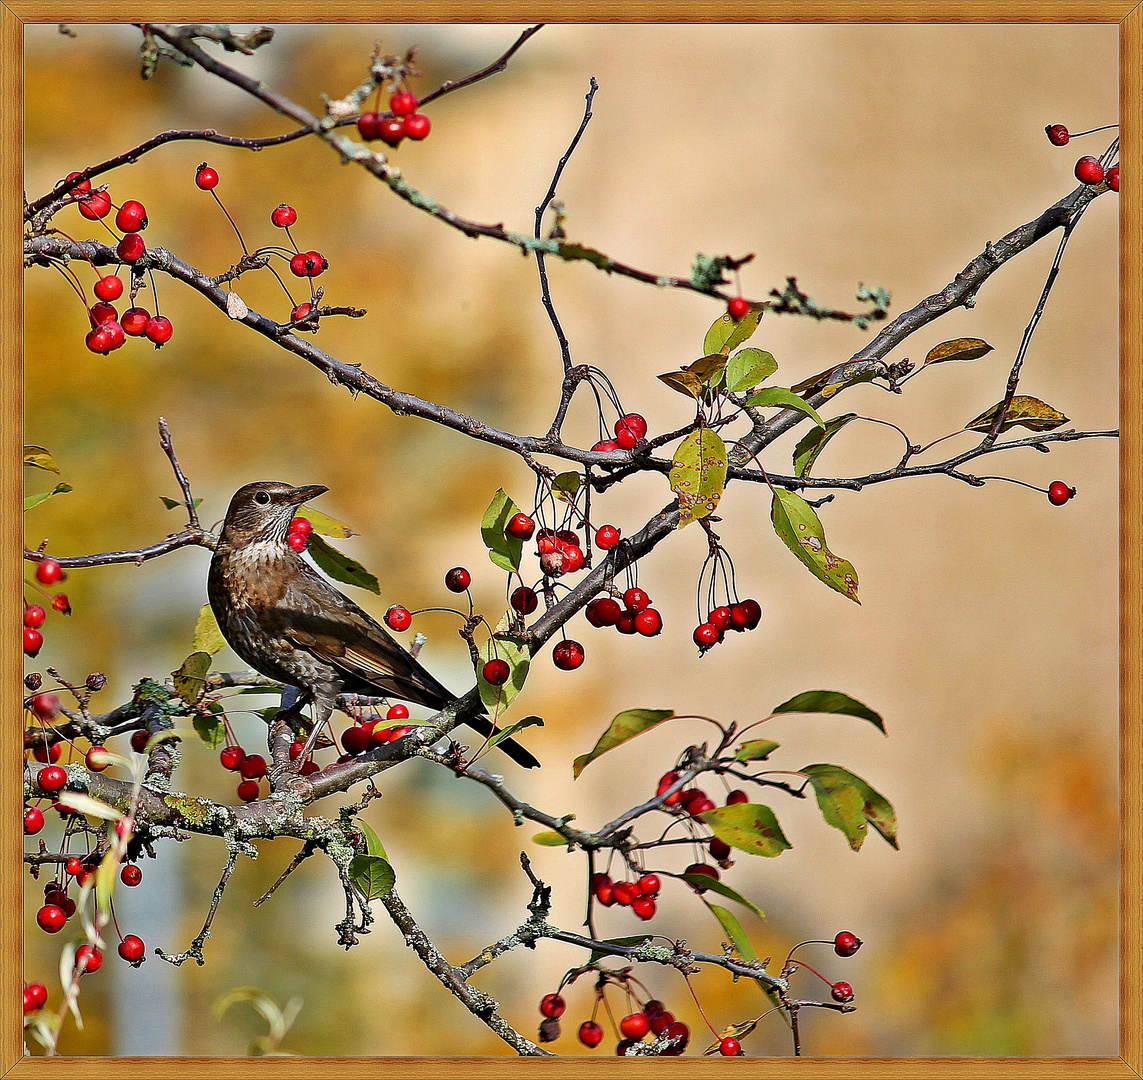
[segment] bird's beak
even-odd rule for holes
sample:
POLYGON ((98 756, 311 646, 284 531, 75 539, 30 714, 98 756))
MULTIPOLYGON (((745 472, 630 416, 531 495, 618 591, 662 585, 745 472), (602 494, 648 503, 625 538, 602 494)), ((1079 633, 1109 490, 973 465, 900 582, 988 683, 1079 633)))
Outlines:
POLYGON ((295 488, 286 501, 291 504, 298 505, 305 503, 329 491, 328 487, 320 485, 312 485, 295 488))

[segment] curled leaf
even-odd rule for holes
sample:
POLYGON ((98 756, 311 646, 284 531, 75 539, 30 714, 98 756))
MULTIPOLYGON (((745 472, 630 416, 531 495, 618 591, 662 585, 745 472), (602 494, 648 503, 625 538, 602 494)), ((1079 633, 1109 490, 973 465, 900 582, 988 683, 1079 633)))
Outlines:
POLYGON ((674 716, 674 710, 630 709, 616 715, 593 749, 587 754, 578 756, 573 763, 573 778, 577 778, 588 765, 603 754, 674 716))
POLYGON ((976 338, 959 338, 943 342, 933 347, 925 357, 924 365, 954 361, 968 361, 982 357, 993 350, 992 346, 982 339, 976 338))
POLYGON ((724 882, 702 873, 685 873, 676 875, 669 875, 684 881, 701 892, 706 891, 714 892, 726 898, 734 901, 746 907, 752 911, 760 918, 765 918, 763 911, 724 882))
POLYGON ((54 459, 53 455, 45 448, 37 445, 25 444, 23 448, 23 465, 27 467, 34 467, 60 475, 60 470, 54 459))
POLYGON ((201 651, 213 656, 223 648, 226 643, 210 605, 206 603, 200 610, 193 633, 192 648, 196 652, 201 651))
POLYGON ((172 673, 176 693, 186 704, 192 704, 198 699, 204 688, 205 677, 211 665, 211 655, 204 651, 195 651, 189 655, 178 670, 172 673))
POLYGON ((898 846, 895 811, 889 801, 861 778, 839 766, 827 764, 814 764, 799 770, 809 778, 826 822, 843 832, 853 850, 859 850, 863 843, 867 823, 872 825, 895 850, 898 846))
POLYGON ((765 739, 749 740, 741 744, 735 752, 735 760, 741 762, 764 760, 775 750, 779 748, 779 743, 765 739))
POLYGON ((795 476, 805 477, 821 452, 834 435, 858 415, 854 413, 848 413, 832 418, 824 423, 824 427, 814 427, 797 444, 793 453, 793 461, 795 476))
POLYGON ((701 397, 703 393, 703 385, 699 378, 691 372, 684 369, 680 371, 674 371, 658 375, 658 379, 678 392, 682 394, 696 399, 701 397))
POLYGON ((854 698, 840 692, 825 690, 814 690, 801 693, 772 709, 772 714, 800 713, 842 714, 854 716, 869 721, 884 734, 885 726, 882 716, 854 698))
POLYGON ((579 491, 582 484, 582 477, 578 471, 568 471, 557 475, 552 482, 552 492, 554 496, 562 501, 569 502, 573 501, 579 491))
MULTIPOLYGON (((1015 395, 1012 400, 999 430, 1005 432, 1018 425, 1036 432, 1050 431, 1068 422, 1069 418, 1065 415, 1039 399, 1022 395, 1015 395)), ((1002 401, 967 424, 964 430, 989 432, 995 420, 1002 401)))

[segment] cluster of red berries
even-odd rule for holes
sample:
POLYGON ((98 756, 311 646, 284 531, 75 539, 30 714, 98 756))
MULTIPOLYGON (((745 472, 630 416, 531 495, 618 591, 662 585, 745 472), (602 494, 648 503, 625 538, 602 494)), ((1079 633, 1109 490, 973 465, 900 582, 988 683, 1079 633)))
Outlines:
POLYGON ((596 873, 591 877, 590 888, 596 900, 605 906, 609 907, 615 904, 631 908, 635 915, 645 921, 650 920, 656 913, 657 903, 656 899, 661 888, 660 878, 654 873, 643 874, 635 881, 623 881, 613 882, 610 876, 604 873, 596 873))
POLYGON ((730 605, 725 605, 711 609, 706 621, 699 624, 693 633, 693 640, 700 650, 700 655, 715 645, 723 642, 726 630, 741 632, 755 629, 759 625, 762 615, 761 605, 755 599, 747 599, 730 605))
POLYGON ((391 147, 395 147, 407 137, 415 141, 422 141, 430 134, 431 124, 429 117, 416 111, 418 104, 417 97, 407 90, 398 90, 391 95, 388 114, 371 111, 362 113, 357 120, 357 129, 363 140, 368 141, 379 139, 391 147))
MULTIPOLYGON (((667 1011, 662 1002, 653 999, 646 1002, 640 1011, 624 1016, 618 1025, 623 1037, 616 1046, 616 1056, 626 1056, 627 1049, 642 1041, 649 1032, 656 1038, 670 1039, 670 1046, 662 1052, 666 1056, 677 1056, 682 1054, 688 1044, 690 1033, 688 1025, 676 1020, 673 1014, 667 1011)), ((559 1019, 566 1010, 566 1000, 558 992, 547 994, 541 999, 539 1010, 545 1020, 541 1027, 541 1042, 555 1041, 559 1034, 559 1019)), ((603 1041, 604 1031, 601 1025, 593 1019, 582 1022, 578 1030, 578 1039, 586 1047, 595 1048, 603 1041)))
POLYGON ((289 547, 296 552, 300 553, 308 548, 309 538, 313 531, 313 526, 309 520, 299 516, 292 519, 288 528, 286 540, 289 547))
POLYGON ((237 795, 244 802, 254 802, 260 797, 260 780, 267 774, 268 766, 264 756, 257 754, 247 755, 242 747, 236 744, 228 744, 220 751, 220 762, 225 769, 239 773, 242 778, 237 788, 237 795))
MULTIPOLYGON (((1106 169, 1096 156, 1086 155, 1077 160, 1074 171, 1077 180, 1086 185, 1095 185, 1106 182, 1110 190, 1119 192, 1119 168, 1118 164, 1106 169)), ((1070 134, 1066 126, 1059 124, 1045 126, 1046 136, 1052 144, 1058 146, 1067 145, 1070 140, 1080 136, 1070 134)), ((1091 134, 1093 132, 1084 132, 1079 135, 1091 134)))
POLYGON ((414 729, 409 725, 392 723, 408 719, 409 711, 405 705, 398 703, 389 707, 384 719, 360 720, 342 733, 341 740, 345 753, 339 762, 347 760, 376 747, 397 741, 410 733, 414 729))
MULTIPOLYGON (((25 602, 23 614, 23 650, 28 657, 36 657, 43 645, 44 641, 41 629, 46 620, 46 610, 41 604, 29 604, 25 602)), ((66 580, 67 575, 57 561, 48 557, 42 557, 36 565, 35 578, 41 585, 54 585, 66 580)), ((63 614, 71 614, 71 607, 67 594, 59 593, 50 597, 50 605, 52 609, 63 614)))
POLYGON ((658 635, 662 631, 663 622, 660 612, 651 605, 651 598, 642 588, 630 587, 622 594, 623 606, 612 596, 598 597, 589 603, 585 610, 585 616, 591 625, 597 627, 614 627, 622 634, 639 634, 650 637, 658 635))
POLYGON ((37 982, 24 985, 23 994, 23 1011, 25 1016, 42 1008, 47 1000, 47 990, 44 984, 37 982))
POLYGON ((619 418, 614 425, 614 438, 601 440, 594 445, 591 449, 596 452, 608 452, 618 450, 633 450, 645 436, 647 431, 647 423, 644 417, 637 413, 627 413, 619 418))
POLYGON ((1064 504, 1076 495, 1076 489, 1068 485, 1062 481, 1057 481, 1052 482, 1049 486, 1047 494, 1049 502, 1053 505, 1059 506, 1064 504))

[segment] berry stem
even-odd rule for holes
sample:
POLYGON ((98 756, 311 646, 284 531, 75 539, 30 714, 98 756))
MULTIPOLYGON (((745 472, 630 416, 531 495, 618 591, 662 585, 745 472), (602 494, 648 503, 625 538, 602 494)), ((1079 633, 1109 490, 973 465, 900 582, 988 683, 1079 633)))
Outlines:
POLYGON ((213 188, 211 188, 210 193, 232 226, 238 238, 244 254, 247 257, 249 253, 240 231, 238 227, 213 188))
POLYGON ((697 995, 694 990, 689 977, 684 974, 684 979, 704 1021, 713 1034, 717 1038, 721 1038, 720 1033, 716 1030, 704 1011, 697 995))

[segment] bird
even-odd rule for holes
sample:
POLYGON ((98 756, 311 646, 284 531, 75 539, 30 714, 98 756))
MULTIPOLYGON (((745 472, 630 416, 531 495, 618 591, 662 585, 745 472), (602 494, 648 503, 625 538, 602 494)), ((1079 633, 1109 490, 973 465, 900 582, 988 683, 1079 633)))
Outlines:
MULTIPOLYGON (((315 709, 315 732, 332 714, 339 693, 388 696, 440 710, 457 699, 366 612, 329 583, 286 543, 289 526, 299 507, 330 490, 321 484, 297 487, 281 481, 257 481, 239 488, 231 500, 209 568, 207 584, 209 603, 223 635, 239 657, 263 675, 302 690, 296 708, 311 701, 315 709)), ((528 750, 509 738, 496 744, 517 763, 530 769, 541 764, 528 750)), ((485 715, 469 715, 463 722, 486 738, 498 731, 485 715)))

